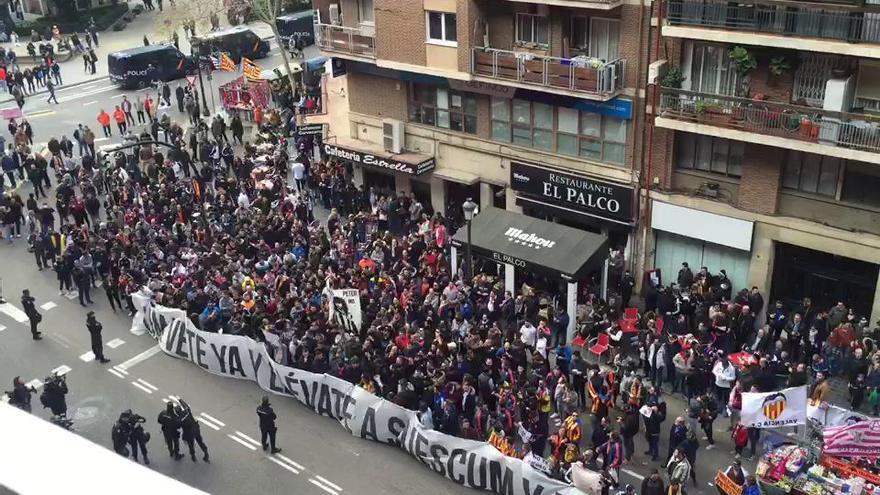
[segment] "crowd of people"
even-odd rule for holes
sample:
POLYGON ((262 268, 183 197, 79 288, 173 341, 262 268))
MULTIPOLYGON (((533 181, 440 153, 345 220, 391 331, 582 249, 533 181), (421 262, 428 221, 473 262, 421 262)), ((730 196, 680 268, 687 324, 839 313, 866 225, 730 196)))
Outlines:
MULTIPOLYGON (((277 115, 262 124, 253 143, 243 139, 242 121, 232 118, 232 141, 221 118, 204 121, 198 112, 189 114, 189 125, 123 99, 112 115, 120 131, 133 137, 127 149, 104 157, 94 153, 94 134, 86 125, 78 128, 73 140, 51 138, 48 157, 31 151, 32 131, 25 120, 10 128, 14 140, 2 162, 11 186, 26 175, 36 188, 25 200, 14 190, 0 201, 7 241, 20 237, 24 225, 37 268, 55 270, 61 291, 76 291, 83 307, 93 304, 90 293, 99 279, 112 309, 134 312, 130 294, 147 286, 157 304, 181 308, 201 330, 243 335, 266 343, 277 362, 317 373, 330 373, 416 412, 423 426, 469 439, 484 440, 552 476, 567 480, 574 464, 601 474, 607 488, 618 484, 621 466, 638 458, 634 439, 643 434, 648 448, 643 457, 664 470, 645 477, 642 494, 681 494, 689 477, 695 484, 699 436, 713 448, 713 425, 718 416, 729 416, 728 429, 737 454, 755 456, 761 432, 738 424, 743 391, 810 384, 813 399, 827 399, 829 376, 847 376, 856 410, 867 400, 877 411, 880 362, 866 320, 841 304, 827 311, 813 307, 808 298, 792 312, 778 303, 764 312, 764 300, 757 288, 734 293, 725 273, 694 272, 685 264, 672 286, 649 288, 632 337, 624 338, 620 323, 625 308, 615 300, 582 294, 578 314, 570 315, 547 293, 526 286, 512 292, 496 275, 479 273, 470 278, 449 264, 450 237, 458 225, 405 192, 388 194, 354 185, 350 165, 320 157, 312 137, 292 139, 291 119, 277 115), (361 295, 362 325, 357 329, 328 319, 328 289, 356 288, 361 295), (570 319, 576 321, 577 335, 587 341, 605 332, 613 347, 601 366, 566 339, 570 319), (670 421, 666 452, 660 452, 669 394, 680 393, 688 403, 684 414, 670 421), (754 357, 754 364, 738 367, 727 356, 743 349, 754 357), (144 132, 135 136, 132 108, 145 114, 144 132), (325 222, 315 213, 317 205, 330 212, 325 222), (54 188, 54 205, 45 197, 54 188)), ((632 277, 620 276, 622 299, 631 298, 632 277)), ((97 117, 108 136, 112 131, 109 112, 97 117)), ((743 472, 734 478, 747 488, 755 484, 743 472)))

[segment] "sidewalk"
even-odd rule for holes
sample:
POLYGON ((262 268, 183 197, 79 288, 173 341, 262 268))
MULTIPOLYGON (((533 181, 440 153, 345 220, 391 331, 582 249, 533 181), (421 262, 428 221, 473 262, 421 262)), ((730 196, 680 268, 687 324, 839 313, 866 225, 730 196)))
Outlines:
MULTIPOLYGON (((107 55, 120 50, 142 46, 145 34, 150 42, 162 41, 154 31, 155 21, 158 11, 144 11, 139 15, 121 31, 115 31, 109 30, 98 33, 99 46, 95 50, 98 59, 96 63, 96 74, 92 75, 85 71, 81 55, 64 62, 59 62, 63 84, 57 88, 73 87, 108 79, 107 55)), ((272 36, 271 27, 261 21, 248 24, 254 32, 262 38, 268 38, 272 36)), ((0 43, 6 50, 14 49, 20 59, 29 58, 26 50, 27 40, 21 40, 18 47, 10 43, 0 43)), ((190 46, 182 31, 178 32, 180 49, 185 54, 190 54, 190 46)), ((8 93, 0 94, 0 105, 14 101, 8 93)), ((46 90, 41 90, 34 95, 47 94, 46 90)), ((25 97, 31 98, 34 94, 25 97)))

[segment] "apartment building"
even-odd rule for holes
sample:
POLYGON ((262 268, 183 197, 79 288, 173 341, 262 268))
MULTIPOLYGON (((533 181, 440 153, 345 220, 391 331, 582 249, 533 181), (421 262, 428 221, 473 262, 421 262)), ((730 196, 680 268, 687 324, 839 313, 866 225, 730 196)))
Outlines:
POLYGON ((333 59, 338 76, 327 80, 328 116, 308 118, 308 122, 326 122, 329 128, 324 151, 354 164, 355 181, 384 192, 405 191, 413 193, 427 208, 460 218, 462 202, 469 197, 478 203, 606 235, 611 246, 633 253, 639 205, 636 191, 641 164, 644 81, 647 45, 640 33, 648 30, 650 9, 633 0, 315 0, 317 41, 324 54, 333 59))
POLYGON ((842 300, 858 314, 880 319, 878 268, 880 261, 880 53, 880 5, 870 2, 759 1, 740 4, 714 0, 659 0, 653 4, 646 133, 645 194, 649 199, 642 222, 646 232, 642 263, 646 269, 659 268, 665 282, 674 281, 682 260, 694 267, 706 266, 713 274, 725 269, 735 288, 758 286, 769 302, 779 299, 791 304, 805 296, 812 296, 815 306, 825 309, 842 300))

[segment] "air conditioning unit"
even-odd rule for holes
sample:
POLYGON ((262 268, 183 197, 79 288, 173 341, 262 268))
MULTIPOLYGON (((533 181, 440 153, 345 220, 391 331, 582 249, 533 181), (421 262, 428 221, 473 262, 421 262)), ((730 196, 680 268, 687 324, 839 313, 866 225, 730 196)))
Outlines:
POLYGON ((396 154, 401 152, 404 146, 405 132, 405 123, 395 119, 383 119, 383 140, 384 150, 396 154))
POLYGON ((337 26, 342 25, 340 4, 330 4, 329 9, 330 23, 337 26))
POLYGON ((649 64, 648 71, 648 77, 647 84, 658 84, 660 81, 666 74, 668 68, 668 64, 667 60, 657 60, 649 64))

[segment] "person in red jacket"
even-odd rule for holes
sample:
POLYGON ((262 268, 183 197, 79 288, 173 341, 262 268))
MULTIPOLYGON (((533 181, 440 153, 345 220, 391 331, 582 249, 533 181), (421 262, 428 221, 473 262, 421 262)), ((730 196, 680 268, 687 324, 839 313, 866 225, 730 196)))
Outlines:
POLYGON ((102 127, 104 132, 105 137, 112 137, 112 131, 110 125, 110 115, 103 109, 101 109, 97 117, 97 120, 102 127))
POLYGON ((125 113, 118 104, 113 113, 113 117, 117 124, 120 134, 120 135, 124 135, 126 131, 127 127, 127 122, 125 113))

